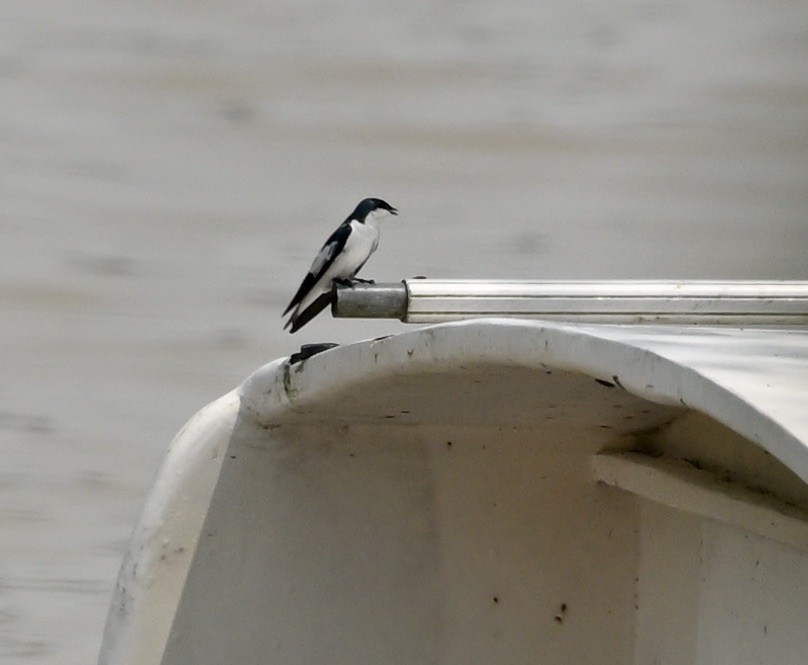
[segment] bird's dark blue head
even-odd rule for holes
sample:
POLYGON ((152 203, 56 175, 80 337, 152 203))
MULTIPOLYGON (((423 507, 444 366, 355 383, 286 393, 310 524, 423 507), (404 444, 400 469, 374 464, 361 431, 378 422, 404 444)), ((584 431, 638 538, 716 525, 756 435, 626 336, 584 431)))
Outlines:
POLYGON ((359 203, 348 219, 354 219, 363 223, 369 215, 377 216, 380 214, 388 214, 396 215, 398 211, 385 201, 377 198, 366 198, 359 203))

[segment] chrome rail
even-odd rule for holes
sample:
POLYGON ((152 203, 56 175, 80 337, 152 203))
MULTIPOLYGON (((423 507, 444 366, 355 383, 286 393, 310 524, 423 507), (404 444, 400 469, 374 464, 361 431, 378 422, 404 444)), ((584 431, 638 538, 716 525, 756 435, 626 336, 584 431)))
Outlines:
POLYGON ((414 278, 397 283, 379 284, 356 284, 350 287, 336 287, 332 307, 333 316, 345 318, 392 318, 411 323, 426 323, 485 317, 512 317, 577 322, 622 323, 660 323, 730 325, 808 325, 808 281, 677 281, 673 280, 575 281, 443 280, 414 278))

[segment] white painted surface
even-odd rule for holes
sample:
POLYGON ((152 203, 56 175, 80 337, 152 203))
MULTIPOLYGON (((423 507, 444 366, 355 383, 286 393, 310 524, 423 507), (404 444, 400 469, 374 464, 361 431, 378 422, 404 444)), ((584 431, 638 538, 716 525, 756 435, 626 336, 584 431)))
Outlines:
POLYGON ((238 395, 234 390, 206 407, 193 417, 178 434, 169 448, 158 476, 150 491, 122 564, 107 618, 107 628, 100 655, 100 662, 159 663, 173 619, 177 599, 182 590, 202 528, 211 494, 216 484, 239 406, 238 395))
POLYGON ((701 532, 703 520, 692 514, 679 511, 651 502, 641 502, 639 525, 641 555, 636 577, 636 614, 634 665, 695 665, 700 617, 699 606, 701 532))
MULTIPOLYGON (((662 663, 666 665, 757 665, 761 664, 798 665, 805 663, 808 652, 808 556, 805 550, 791 547, 730 524, 648 501, 642 503, 640 527, 640 561, 637 579, 637 601, 635 665, 662 663)), ((707 446, 711 440, 705 439, 701 444, 707 446)))
MULTIPOLYGON (((292 366, 280 360, 256 372, 240 387, 239 398, 201 429, 189 425, 182 437, 228 443, 220 470, 189 492, 198 517, 207 506, 191 564, 173 572, 175 581, 164 588, 134 584, 133 567, 125 565, 121 579, 134 611, 125 621, 113 612, 107 630, 103 663, 124 663, 464 663, 710 663, 732 654, 736 613, 727 603, 752 603, 752 593, 764 592, 749 566, 748 547, 707 519, 656 505, 593 481, 590 468, 593 455, 604 450, 640 450, 648 454, 674 454, 692 448, 705 468, 732 468, 732 451, 742 460, 756 459, 754 481, 760 490, 777 491, 784 477, 786 498, 805 496, 807 420, 803 408, 807 358, 804 334, 779 331, 732 331, 560 325, 510 320, 449 324, 335 349, 292 366), (723 562, 736 548, 746 562, 727 572, 723 562), (142 612, 161 617, 159 630, 138 618, 142 612)), ((166 461, 155 493, 145 509, 131 555, 141 579, 158 579, 166 564, 154 539, 139 538, 143 526, 173 514, 173 499, 185 481, 158 496, 180 461, 166 461)), ((765 653, 769 663, 783 663, 800 638, 788 613, 808 598, 799 584, 792 598, 779 598, 788 580, 778 578, 764 604, 772 629, 788 643, 772 648, 757 642, 747 653, 765 653)), ((767 575, 808 575, 808 562, 795 550, 767 541, 752 549, 768 559, 767 575)), ((191 457, 210 459, 210 445, 185 448, 191 457)), ((177 526, 166 523, 163 534, 170 543, 177 526)), ((759 616, 746 607, 743 621, 756 621, 759 616)))
POLYGON ((719 523, 707 521, 703 526, 702 563, 702 582, 700 587, 697 665, 712 665, 716 663, 731 663, 737 665, 777 664, 800 665, 808 660, 808 559, 805 553, 719 523))
POLYGON ((594 476, 599 481, 673 508, 738 527, 746 531, 789 546, 808 553, 808 512, 795 506, 791 502, 725 477, 717 477, 714 473, 694 467, 694 461, 652 457, 646 454, 626 452, 596 454, 592 459, 594 476))

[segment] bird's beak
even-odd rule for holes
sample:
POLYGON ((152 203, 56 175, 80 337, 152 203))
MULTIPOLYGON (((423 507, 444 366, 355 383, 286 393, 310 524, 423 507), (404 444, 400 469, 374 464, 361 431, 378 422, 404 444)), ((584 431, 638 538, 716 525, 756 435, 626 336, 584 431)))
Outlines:
POLYGON ((394 208, 392 208, 388 211, 393 215, 397 215, 398 214, 398 210, 394 208))

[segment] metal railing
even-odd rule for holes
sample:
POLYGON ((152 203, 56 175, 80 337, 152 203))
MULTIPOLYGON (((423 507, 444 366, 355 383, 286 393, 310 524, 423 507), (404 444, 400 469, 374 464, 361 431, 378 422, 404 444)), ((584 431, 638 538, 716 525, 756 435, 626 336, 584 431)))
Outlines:
POLYGON ((392 318, 411 323, 427 323, 485 317, 511 317, 576 322, 625 323, 660 323, 730 325, 808 325, 808 281, 523 281, 485 280, 442 280, 414 278, 397 283, 381 284, 356 284, 351 287, 336 287, 331 311, 336 318, 392 318))

